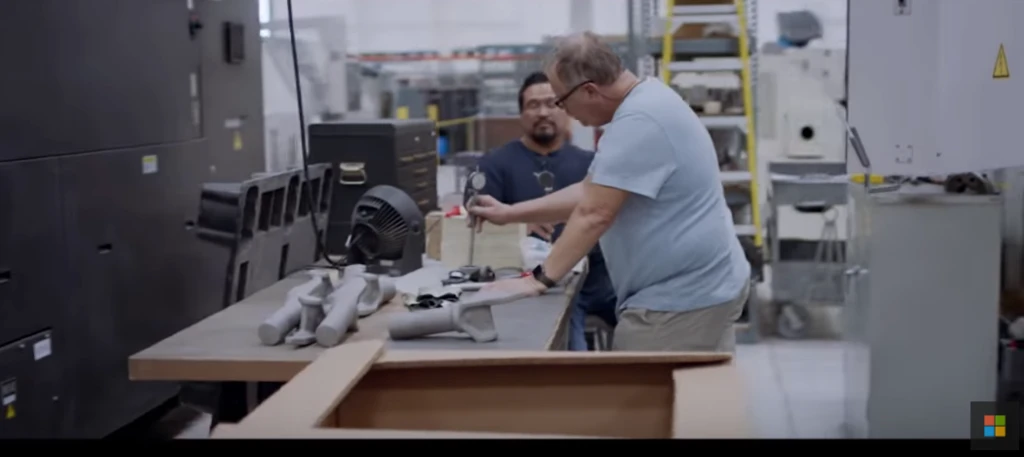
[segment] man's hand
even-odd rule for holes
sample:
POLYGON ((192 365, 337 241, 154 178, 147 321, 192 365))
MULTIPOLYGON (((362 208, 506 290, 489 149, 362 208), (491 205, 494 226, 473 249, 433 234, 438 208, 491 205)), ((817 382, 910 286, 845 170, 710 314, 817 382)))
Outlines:
POLYGON ((511 206, 503 203, 488 195, 477 195, 474 199, 472 204, 467 210, 473 217, 470 218, 470 226, 475 223, 477 232, 482 231, 483 222, 486 221, 499 226, 512 222, 510 210, 511 206))
POLYGON ((483 287, 481 291, 499 291, 517 295, 521 293, 525 296, 539 296, 547 290, 547 287, 531 276, 527 276, 521 278, 503 279, 488 284, 483 287))
POLYGON ((527 232, 536 234, 545 240, 551 242, 554 231, 554 227, 552 224, 540 223, 532 223, 527 225, 527 232))

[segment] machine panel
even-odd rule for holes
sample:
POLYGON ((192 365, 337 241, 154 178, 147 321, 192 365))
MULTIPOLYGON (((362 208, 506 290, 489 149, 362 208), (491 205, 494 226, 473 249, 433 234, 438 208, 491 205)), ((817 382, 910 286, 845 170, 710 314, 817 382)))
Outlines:
POLYGON ((203 94, 203 133, 208 143, 217 181, 226 182, 242 180, 248 177, 253 171, 264 171, 264 122, 262 97, 253 94, 262 94, 262 70, 261 63, 258 8, 253 7, 255 2, 249 1, 202 1, 195 4, 196 11, 204 26, 204 31, 196 37, 201 42, 203 65, 200 82, 200 90, 203 94), (241 27, 244 53, 242 59, 231 63, 224 60, 228 37, 224 30, 228 23, 235 28, 241 27))
POLYGON ((228 260, 227 253, 197 239, 194 233, 201 183, 209 177, 210 160, 204 141, 62 158, 61 176, 68 231, 69 268, 77 277, 65 292, 76 302, 70 309, 74 323, 76 373, 79 389, 74 409, 76 427, 89 431, 86 436, 107 434, 171 397, 177 388, 174 384, 134 383, 128 379, 126 358, 219 310, 228 260))
POLYGON ((9 9, 0 16, 0 41, 12 44, 0 47, 0 61, 5 63, 0 73, 0 161, 186 140, 200 136, 199 125, 193 115, 191 81, 200 69, 199 44, 190 38, 187 4, 181 0, 136 1, 128 0, 91 0, 87 2, 69 2, 61 0, 33 0, 9 9))
POLYGON ((60 406, 63 399, 60 394, 58 384, 60 380, 59 352, 54 351, 52 344, 52 333, 47 330, 0 347, 0 439, 27 438, 53 438, 58 436, 60 424, 59 419, 60 406))
MULTIPOLYGON (((1015 21, 1024 17, 1024 2, 1012 0, 993 0, 982 3, 953 0, 904 1, 911 7, 899 8, 897 1, 849 1, 848 75, 849 93, 849 123, 858 130, 875 173, 919 176, 994 169, 1024 164, 1018 151, 1005 146, 1017 143, 1018 110, 1024 100, 1024 76, 1013 73, 1024 61, 1024 35, 1014 32, 1015 21)), ((863 170, 854 155, 848 154, 848 170, 853 173, 863 170)))
POLYGON ((0 74, 0 231, 0 347, 46 331, 52 355, 44 358, 53 368, 25 362, 20 342, 9 354, 0 348, 0 382, 17 377, 18 398, 17 426, 4 422, 6 411, 0 409, 0 437, 47 437, 98 438, 113 433, 172 397, 178 390, 174 383, 133 383, 127 376, 127 357, 221 309, 229 253, 197 238, 195 230, 202 183, 240 179, 264 168, 260 55, 259 26, 256 1, 100 0, 85 2, 34 0, 0 15, 0 38, 19 45, 0 47, 0 56, 7 65, 0 74), (247 52, 224 55, 227 46, 247 52), (223 33, 228 22, 233 33, 223 33))
POLYGON ((56 285, 65 281, 63 270, 66 260, 60 208, 57 160, 45 159, 5 164, 0 165, 0 260, 0 346, 54 325, 53 321, 63 313, 61 302, 64 293, 56 285))

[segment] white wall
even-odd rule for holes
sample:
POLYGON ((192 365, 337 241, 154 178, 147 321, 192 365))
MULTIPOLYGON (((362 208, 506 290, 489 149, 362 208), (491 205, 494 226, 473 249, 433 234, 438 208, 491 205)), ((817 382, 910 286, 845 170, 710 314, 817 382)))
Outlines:
MULTIPOLYGON (((438 50, 443 52, 458 47, 468 47, 486 44, 527 44, 539 42, 545 35, 565 34, 570 28, 570 0, 293 0, 294 16, 309 17, 329 15, 344 15, 348 26, 348 42, 351 52, 390 52, 420 50, 438 50)), ((626 30, 626 2, 622 0, 589 0, 592 4, 591 10, 593 31, 603 34, 624 34, 626 30)), ((286 19, 286 0, 270 0, 270 13, 274 19, 286 19)))

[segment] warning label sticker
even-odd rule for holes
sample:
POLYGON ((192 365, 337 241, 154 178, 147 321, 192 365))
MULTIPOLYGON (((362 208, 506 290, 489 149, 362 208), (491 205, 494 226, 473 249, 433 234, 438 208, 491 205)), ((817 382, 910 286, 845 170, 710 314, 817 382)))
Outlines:
POLYGON ((17 387, 15 379, 9 379, 0 383, 0 399, 2 399, 2 404, 5 406, 10 404, 16 401, 17 387))
POLYGON ((6 420, 14 419, 16 414, 14 406, 16 399, 17 388, 15 379, 9 379, 0 384, 0 398, 2 398, 2 403, 4 410, 4 416, 6 420))
POLYGON ((1004 45, 1000 44, 997 55, 992 77, 995 79, 1005 79, 1010 77, 1010 75, 1004 45))

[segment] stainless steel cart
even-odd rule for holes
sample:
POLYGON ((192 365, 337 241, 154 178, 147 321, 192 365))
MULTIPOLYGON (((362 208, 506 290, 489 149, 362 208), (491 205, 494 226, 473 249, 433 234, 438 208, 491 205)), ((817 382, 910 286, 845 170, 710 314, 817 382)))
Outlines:
POLYGON ((841 305, 844 299, 843 274, 845 262, 845 242, 839 239, 835 219, 836 207, 847 203, 848 189, 845 163, 819 163, 773 163, 769 165, 771 188, 768 198, 769 215, 767 221, 769 244, 771 297, 777 309, 776 330, 784 338, 800 338, 805 335, 810 319, 809 306, 826 305, 841 305), (821 213, 826 222, 820 237, 814 240, 785 239, 779 236, 779 210, 781 206, 803 207, 821 213))

